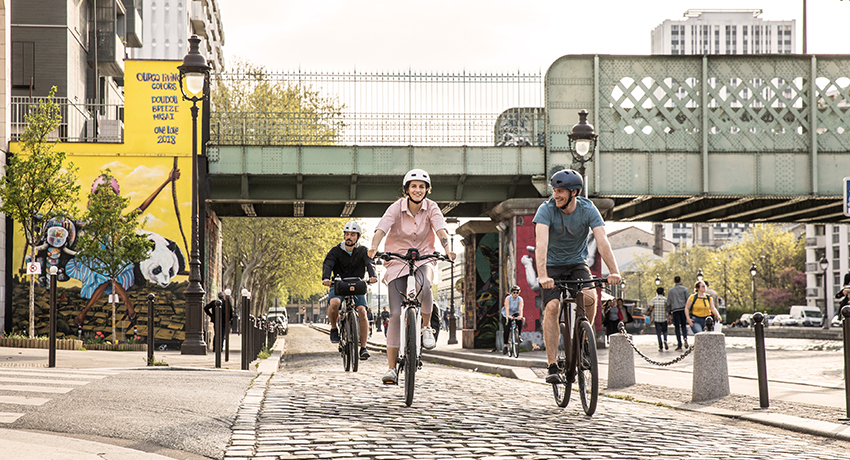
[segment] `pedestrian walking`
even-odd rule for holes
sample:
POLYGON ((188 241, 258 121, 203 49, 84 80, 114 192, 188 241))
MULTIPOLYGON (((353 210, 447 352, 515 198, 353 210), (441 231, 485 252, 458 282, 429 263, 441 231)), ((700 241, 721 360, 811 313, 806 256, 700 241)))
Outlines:
POLYGON ((386 338, 387 333, 389 317, 390 316, 386 306, 385 306, 380 314, 383 330, 383 332, 386 338))
POLYGON ((618 332, 618 326, 621 321, 625 324, 633 321, 632 317, 625 306, 622 298, 618 298, 607 301, 603 309, 604 324, 606 328, 606 335, 609 336, 618 332))
POLYGON ((669 307, 667 307, 667 300, 664 295, 665 289, 659 286, 656 290, 657 294, 654 298, 650 300, 650 305, 648 310, 652 322, 654 323, 659 346, 659 352, 669 349, 667 340, 668 334, 668 329, 669 307))
POLYGON ((684 343, 684 348, 688 348, 687 329, 687 320, 685 314, 685 308, 689 294, 688 289, 682 285, 680 276, 674 276, 674 286, 669 289, 667 297, 666 305, 670 312, 670 316, 672 320, 677 339, 677 346, 676 351, 681 351, 684 343))

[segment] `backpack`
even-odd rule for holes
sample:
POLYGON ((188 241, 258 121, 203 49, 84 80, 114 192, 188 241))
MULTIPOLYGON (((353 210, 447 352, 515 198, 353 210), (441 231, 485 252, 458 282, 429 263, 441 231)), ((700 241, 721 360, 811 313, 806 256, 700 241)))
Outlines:
MULTIPOLYGON (((695 293, 688 298, 691 300, 691 314, 693 313, 693 309, 694 303, 695 303, 697 298, 697 294, 695 293)), ((710 307, 711 303, 711 296, 708 294, 705 295, 706 303, 709 307, 709 315, 711 315, 710 307)))

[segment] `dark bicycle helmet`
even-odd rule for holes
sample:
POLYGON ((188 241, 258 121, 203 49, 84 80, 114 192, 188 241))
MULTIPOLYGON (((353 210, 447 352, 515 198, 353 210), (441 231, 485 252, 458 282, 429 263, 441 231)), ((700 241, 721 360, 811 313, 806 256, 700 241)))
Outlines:
POLYGON ((553 188, 557 188, 571 190, 581 190, 583 186, 583 181, 581 175, 576 171, 569 169, 565 169, 555 173, 552 177, 550 183, 553 188))

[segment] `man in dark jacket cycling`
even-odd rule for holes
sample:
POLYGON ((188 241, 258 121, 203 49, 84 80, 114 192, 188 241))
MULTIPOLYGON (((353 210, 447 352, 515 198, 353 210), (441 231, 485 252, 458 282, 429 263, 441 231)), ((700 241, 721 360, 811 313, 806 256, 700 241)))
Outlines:
MULTIPOLYGON (((328 295, 329 300, 328 317, 331 325, 330 338, 332 343, 339 343, 339 333, 337 325, 339 310, 343 297, 335 294, 332 280, 337 276, 341 278, 354 277, 362 279, 368 270, 370 284, 377 282, 376 274, 373 261, 367 255, 367 248, 358 243, 362 230, 359 224, 352 220, 347 223, 343 229, 344 241, 339 245, 333 247, 327 254, 323 264, 322 276, 323 284, 330 287, 328 295)), ((360 359, 365 360, 369 358, 370 354, 365 346, 368 333, 368 322, 366 308, 366 295, 359 295, 355 298, 359 313, 360 351, 360 359)))

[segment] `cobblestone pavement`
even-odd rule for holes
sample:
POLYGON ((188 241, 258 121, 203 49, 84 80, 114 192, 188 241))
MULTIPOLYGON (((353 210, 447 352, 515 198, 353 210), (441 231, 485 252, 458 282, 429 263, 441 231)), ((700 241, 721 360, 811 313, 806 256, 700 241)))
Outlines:
POLYGON ((402 386, 383 386, 379 380, 386 368, 386 356, 375 352, 357 373, 344 373, 340 359, 325 335, 306 328, 291 328, 281 369, 270 379, 265 395, 249 392, 234 430, 233 441, 226 454, 227 459, 354 458, 396 459, 417 458, 606 458, 775 459, 780 458, 845 459, 850 451, 850 444, 708 415, 602 397, 594 417, 586 417, 575 398, 565 410, 556 406, 549 386, 426 363, 417 376, 415 401, 411 407, 404 406, 402 386))

